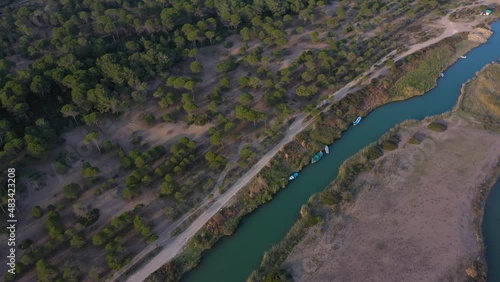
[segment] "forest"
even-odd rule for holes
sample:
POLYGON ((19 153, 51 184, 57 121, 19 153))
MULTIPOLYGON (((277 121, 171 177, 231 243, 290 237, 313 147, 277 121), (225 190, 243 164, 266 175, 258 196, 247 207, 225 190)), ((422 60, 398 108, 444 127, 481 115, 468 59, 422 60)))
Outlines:
MULTIPOLYGON (((394 35, 422 15, 449 1, 382 1, 251 0, 243 1, 230 0, 80 1, 68 0, 62 1, 43 0, 34 2, 1 1, 0 39, 0 169, 6 172, 8 167, 27 167, 32 161, 49 159, 58 175, 66 175, 77 169, 83 180, 65 184, 61 189, 63 199, 50 205, 30 207, 33 219, 43 225, 48 239, 37 242, 27 239, 23 241, 23 252, 16 272, 27 273, 35 269, 40 281, 69 281, 105 275, 128 264, 131 255, 124 246, 131 237, 147 244, 158 239, 148 218, 148 207, 136 206, 132 209, 115 214, 108 222, 99 222, 103 211, 89 205, 82 205, 79 199, 88 194, 98 197, 115 190, 126 204, 152 189, 157 198, 169 201, 164 215, 172 221, 188 211, 194 196, 206 195, 214 188, 217 177, 228 166, 231 146, 244 135, 259 132, 266 146, 275 141, 275 130, 282 130, 284 119, 307 108, 309 104, 353 79, 398 45, 394 35), (104 118, 118 119, 139 106, 152 103, 160 111, 145 112, 142 116, 145 127, 180 122, 190 125, 210 125, 206 143, 187 138, 154 146, 142 146, 140 138, 132 142, 137 146, 131 149, 115 140, 105 140, 104 118), (95 147, 99 153, 117 160, 118 174, 106 175, 103 168, 92 162, 77 163, 78 155, 60 154, 53 159, 51 152, 65 144, 63 133, 83 125, 88 129, 82 142, 95 147), (60 268, 47 260, 71 247, 75 252, 90 245, 105 252, 106 270, 78 266, 60 268), (223 51, 213 70, 201 60, 203 49, 219 46, 223 51), (320 47, 294 51, 293 37, 302 37, 320 47), (236 42, 241 43, 235 53, 227 52, 236 42)), ((257 157, 255 152, 266 148, 248 144, 240 152, 238 172, 245 171, 257 157)), ((2 189, 2 205, 5 210, 8 200, 6 189, 2 189)), ((29 188, 19 184, 18 194, 29 188)), ((4 184, 6 175, 1 173, 0 182, 4 184)), ((43 177, 32 173, 29 178, 43 177)))

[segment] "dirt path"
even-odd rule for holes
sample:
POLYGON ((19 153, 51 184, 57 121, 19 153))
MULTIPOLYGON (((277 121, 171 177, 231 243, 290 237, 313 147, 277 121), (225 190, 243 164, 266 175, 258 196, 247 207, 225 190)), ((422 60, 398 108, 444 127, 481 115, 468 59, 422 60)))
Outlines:
POLYGON ((288 132, 284 139, 271 150, 267 153, 227 191, 223 194, 182 233, 171 240, 167 240, 165 248, 157 255, 138 271, 132 275, 128 277, 127 281, 133 282, 142 281, 148 277, 153 272, 177 255, 187 243, 190 238, 213 216, 235 195, 245 186, 248 184, 251 179, 257 175, 263 167, 267 165, 271 158, 286 144, 293 140, 294 137, 308 126, 309 122, 304 123, 305 115, 300 113, 290 127, 288 132))
MULTIPOLYGON (((484 17, 480 17, 471 22, 465 23, 453 22, 449 20, 449 16, 453 11, 442 18, 436 24, 445 28, 445 31, 439 36, 421 43, 416 44, 409 47, 408 50, 396 56, 393 60, 398 61, 418 51, 449 37, 461 32, 465 32, 472 31, 476 25, 483 22, 486 18, 484 17)), ((330 97, 335 97, 335 101, 342 99, 346 95, 362 88, 361 82, 364 81, 368 82, 375 78, 385 74, 388 72, 389 68, 385 66, 386 61, 391 58, 393 53, 390 53, 379 61, 376 65, 384 65, 384 66, 378 69, 373 65, 370 70, 366 71, 359 77, 348 84, 337 93, 332 94, 330 97)), ((499 0, 493 1, 482 1, 483 4, 500 2, 499 0)))
MULTIPOLYGON (((216 200, 213 205, 204 212, 183 232, 174 238, 161 239, 157 245, 161 245, 163 250, 131 276, 126 280, 132 282, 138 281, 142 281, 155 271, 177 255, 201 227, 214 215, 235 195, 250 182, 271 159, 288 143, 293 140, 296 135, 308 127, 314 119, 312 118, 306 120, 305 114, 299 114, 294 121, 284 139, 267 153, 246 173, 229 189, 216 200)), ((469 23, 457 23, 451 22, 448 18, 449 14, 441 19, 441 23, 446 28, 445 32, 440 36, 412 46, 405 52, 396 57, 395 61, 399 60, 456 33, 468 31, 472 30, 474 26, 483 21, 486 18, 481 18, 469 23)), ((368 81, 381 75, 388 71, 388 67, 383 67, 374 71, 374 66, 356 79, 349 83, 339 90, 329 96, 330 100, 325 100, 317 106, 322 106, 330 104, 320 112, 328 111, 333 101, 338 101, 348 94, 356 91, 362 88, 361 81, 368 81)), ((116 273, 111 280, 116 280, 119 275, 124 272, 127 268, 125 268, 121 271, 116 273)), ((142 256, 136 256, 133 261, 137 261, 148 252, 141 252, 142 256)), ((384 63, 390 55, 381 60, 380 64, 384 63)), ((164 234, 168 237, 168 232, 161 232, 164 234)), ((173 229, 168 227, 169 232, 173 229)))

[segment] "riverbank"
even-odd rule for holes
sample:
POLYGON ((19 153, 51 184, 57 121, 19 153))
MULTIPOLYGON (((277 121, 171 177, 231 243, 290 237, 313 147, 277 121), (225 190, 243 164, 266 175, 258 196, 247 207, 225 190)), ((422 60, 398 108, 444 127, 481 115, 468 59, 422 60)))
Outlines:
MULTIPOLYGON (((197 264, 203 251, 210 248, 220 237, 233 231, 242 216, 252 211, 260 205, 270 200, 275 193, 286 184, 285 180, 291 171, 298 170, 308 163, 311 154, 320 149, 326 144, 330 144, 339 137, 357 115, 365 115, 370 111, 383 104, 387 103, 392 100, 387 94, 391 83, 398 80, 424 61, 435 61, 435 52, 454 51, 445 57, 448 61, 443 65, 437 65, 429 71, 435 73, 434 83, 440 72, 450 65, 460 56, 477 45, 468 41, 465 35, 452 37, 412 56, 412 60, 396 63, 397 71, 393 71, 384 78, 384 82, 372 84, 364 90, 359 91, 348 96, 333 105, 332 110, 320 115, 314 125, 305 132, 301 133, 272 159, 271 166, 266 167, 246 189, 241 193, 230 207, 222 211, 219 221, 215 218, 202 228, 188 245, 181 255, 156 272, 151 278, 164 279, 168 277, 174 279, 179 279, 180 275, 197 264), (234 215, 230 221, 224 214, 228 212, 234 215)), ((430 89, 423 89, 423 94, 430 89)))
POLYGON ((495 176, 500 164, 500 135, 475 128, 464 119, 453 115, 438 121, 447 124, 446 132, 434 132, 428 128, 428 120, 390 133, 400 139, 397 149, 393 150, 383 142, 379 144, 386 149, 383 156, 374 163, 372 169, 359 175, 350 187, 340 193, 344 207, 340 208, 338 213, 333 209, 324 213, 317 211, 324 219, 325 223, 312 228, 291 253, 281 267, 289 270, 295 281, 384 281, 388 276, 397 281, 438 281, 442 280, 463 281, 469 272, 471 278, 482 280, 480 274, 482 260, 475 260, 481 253, 480 231, 476 215, 475 203, 480 187, 495 176), (411 144, 411 137, 423 139, 420 144, 411 144))
POLYGON ((288 269, 296 281, 348 281, 363 281, 363 274, 372 277, 397 277, 404 274, 405 280, 415 277, 424 277, 428 280, 441 280, 446 277, 461 281, 468 276, 476 280, 485 280, 485 274, 481 228, 484 200, 490 188, 500 173, 499 164, 500 129, 498 125, 500 105, 487 102, 500 100, 500 89, 490 87, 499 79, 500 65, 494 64, 483 69, 476 78, 465 84, 455 112, 420 122, 409 121, 395 128, 378 142, 378 146, 385 148, 384 156, 375 162, 369 162, 375 145, 363 150, 344 163, 337 179, 327 190, 312 197, 301 210, 303 218, 298 221, 282 242, 265 255, 259 270, 253 273, 250 280, 260 280, 265 277, 286 278, 280 267, 288 269), (447 124, 447 129, 440 133, 430 131, 426 126, 432 119, 447 124), (319 216, 326 221, 320 226, 307 229, 306 223, 319 216), (350 202, 354 194, 356 201, 350 202), (361 272, 352 269, 366 269, 361 272), (307 235, 301 238, 306 229, 307 235))

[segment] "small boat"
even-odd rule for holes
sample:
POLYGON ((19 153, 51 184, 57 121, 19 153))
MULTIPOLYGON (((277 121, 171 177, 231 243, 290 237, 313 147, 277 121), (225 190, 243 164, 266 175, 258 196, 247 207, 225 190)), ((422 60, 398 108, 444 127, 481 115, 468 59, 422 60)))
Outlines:
POLYGON ((461 56, 459 57, 463 59, 464 59, 468 58, 467 57, 463 55, 461 56))
POLYGON ((325 145, 325 149, 324 149, 327 155, 328 153, 329 155, 329 149, 328 145, 325 145))
POLYGON ((299 174, 297 172, 293 173, 292 175, 290 175, 289 179, 290 181, 296 179, 297 178, 299 174))
POLYGON ((324 154, 323 151, 321 151, 317 153, 311 160, 311 164, 313 164, 317 162, 322 158, 324 154))
POLYGON ((359 116, 353 123, 353 125, 358 125, 360 122, 362 118, 362 117, 359 116))
POLYGON ((441 78, 444 77, 444 73, 440 73, 440 76, 441 78))

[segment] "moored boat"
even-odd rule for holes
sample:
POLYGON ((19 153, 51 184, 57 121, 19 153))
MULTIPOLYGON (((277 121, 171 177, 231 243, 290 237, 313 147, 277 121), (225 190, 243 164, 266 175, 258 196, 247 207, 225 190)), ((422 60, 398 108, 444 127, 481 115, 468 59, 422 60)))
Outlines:
POLYGON ((299 174, 296 172, 294 172, 291 176, 290 174, 289 180, 293 180, 297 178, 299 174))
POLYGON ((463 55, 461 56, 459 57, 463 59, 464 59, 468 58, 467 57, 463 55))
POLYGON ((324 154, 323 151, 321 151, 317 153, 311 160, 311 164, 313 164, 317 162, 322 158, 324 154))
POLYGON ((353 123, 353 125, 358 125, 362 119, 363 118, 359 116, 353 123))
POLYGON ((440 76, 441 78, 444 77, 444 73, 440 73, 440 76))
POLYGON ((325 149, 324 149, 327 155, 328 153, 329 155, 329 149, 328 145, 325 145, 325 149))

